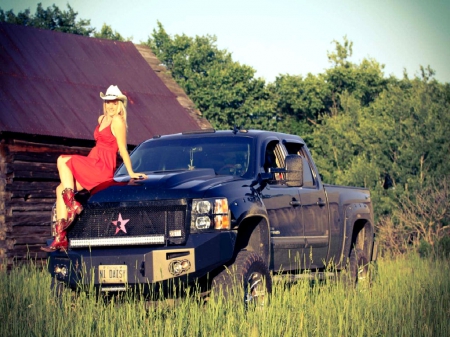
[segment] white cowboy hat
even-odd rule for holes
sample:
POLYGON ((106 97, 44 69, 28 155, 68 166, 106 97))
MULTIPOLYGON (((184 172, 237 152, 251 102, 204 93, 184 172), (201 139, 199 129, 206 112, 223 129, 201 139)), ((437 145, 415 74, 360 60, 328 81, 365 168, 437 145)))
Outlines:
POLYGON ((120 90, 117 85, 112 85, 107 89, 106 94, 102 94, 104 93, 100 92, 100 97, 104 100, 120 100, 124 103, 125 107, 127 103, 127 98, 120 90))

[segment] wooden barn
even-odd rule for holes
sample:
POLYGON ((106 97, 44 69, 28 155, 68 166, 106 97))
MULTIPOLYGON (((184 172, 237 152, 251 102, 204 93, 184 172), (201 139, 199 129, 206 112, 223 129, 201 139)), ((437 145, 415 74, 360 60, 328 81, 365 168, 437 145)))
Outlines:
POLYGON ((98 116, 102 114, 102 101, 99 96, 110 84, 117 85, 128 98, 128 140, 129 150, 141 142, 153 136, 207 128, 212 127, 194 107, 192 102, 170 76, 148 47, 131 43, 92 38, 15 25, 0 23, 0 58, 2 66, 0 72, 0 260, 3 266, 29 259, 43 259, 47 254, 39 250, 50 236, 50 213, 55 200, 55 189, 59 182, 56 166, 57 157, 61 154, 87 154, 94 145, 93 134, 98 116))

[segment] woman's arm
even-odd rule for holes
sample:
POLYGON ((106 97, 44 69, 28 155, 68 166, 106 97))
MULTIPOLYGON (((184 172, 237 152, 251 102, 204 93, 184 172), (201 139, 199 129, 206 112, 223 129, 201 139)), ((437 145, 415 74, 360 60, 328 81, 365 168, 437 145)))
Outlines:
POLYGON ((127 148, 126 135, 126 126, 124 121, 121 116, 115 116, 112 121, 111 125, 111 129, 113 133, 117 140, 118 148, 124 164, 131 179, 132 178, 138 179, 141 178, 148 178, 144 173, 135 173, 132 168, 131 161, 128 152, 127 148))

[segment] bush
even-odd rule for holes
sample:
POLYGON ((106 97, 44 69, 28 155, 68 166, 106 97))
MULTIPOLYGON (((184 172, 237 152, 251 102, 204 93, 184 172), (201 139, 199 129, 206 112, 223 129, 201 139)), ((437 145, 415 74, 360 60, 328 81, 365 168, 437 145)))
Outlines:
POLYGON ((391 215, 381 218, 377 225, 377 229, 378 241, 382 252, 388 252, 394 255, 401 254, 412 249, 417 249, 421 256, 429 256, 432 254, 439 256, 449 256, 450 250, 450 207, 449 200, 450 190, 448 182, 450 177, 444 178, 438 185, 430 185, 407 195, 402 197, 399 201, 399 207, 391 215))
POLYGON ((421 240, 418 246, 418 251, 421 257, 450 258, 450 236, 444 236, 439 239, 433 244, 431 244, 425 240, 421 240))
POLYGON ((431 244, 424 240, 421 240, 418 247, 418 251, 421 257, 428 257, 432 254, 433 248, 433 247, 431 244))
POLYGON ((438 241, 435 246, 436 246, 435 249, 436 255, 443 258, 447 258, 450 257, 450 236, 447 236, 447 235, 438 240, 438 241))

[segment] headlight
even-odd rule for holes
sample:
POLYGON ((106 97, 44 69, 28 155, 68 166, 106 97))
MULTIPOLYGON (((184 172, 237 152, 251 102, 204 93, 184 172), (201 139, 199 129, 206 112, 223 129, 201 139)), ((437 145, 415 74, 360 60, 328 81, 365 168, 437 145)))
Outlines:
POLYGON ((195 211, 200 214, 205 214, 209 213, 211 209, 211 205, 210 201, 206 200, 200 200, 195 202, 195 211))
POLYGON ((194 199, 192 203, 191 220, 191 228, 194 230, 221 229, 230 229, 229 213, 228 202, 226 198, 215 198, 213 199, 194 199))

